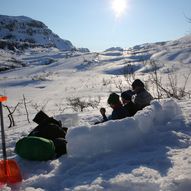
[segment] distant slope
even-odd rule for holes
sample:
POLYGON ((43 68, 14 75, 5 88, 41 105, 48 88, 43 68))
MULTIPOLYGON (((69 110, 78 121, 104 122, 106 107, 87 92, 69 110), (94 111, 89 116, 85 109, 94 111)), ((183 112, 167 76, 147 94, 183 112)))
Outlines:
POLYGON ((162 42, 150 43, 146 43, 141 45, 137 45, 133 47, 128 49, 124 52, 128 59, 132 60, 134 62, 141 62, 149 60, 155 60, 160 62, 164 64, 167 62, 170 62, 176 64, 182 63, 183 64, 190 64, 191 62, 190 53, 191 55, 191 35, 187 35, 179 39, 172 41, 162 42))
POLYGON ((8 16, 0 15, 0 39, 3 40, 1 39, 7 40, 10 44, 10 41, 17 42, 24 42, 45 46, 52 46, 62 50, 71 50, 75 48, 70 41, 61 39, 58 35, 54 34, 45 24, 39 21, 23 16, 8 16))

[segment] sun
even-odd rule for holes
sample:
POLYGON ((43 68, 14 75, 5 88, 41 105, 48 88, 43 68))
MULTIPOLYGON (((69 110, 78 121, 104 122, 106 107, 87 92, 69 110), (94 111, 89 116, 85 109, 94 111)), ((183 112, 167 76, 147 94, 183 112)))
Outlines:
POLYGON ((124 13, 127 7, 127 0, 112 0, 112 10, 113 10, 116 17, 116 18, 120 18, 124 13))

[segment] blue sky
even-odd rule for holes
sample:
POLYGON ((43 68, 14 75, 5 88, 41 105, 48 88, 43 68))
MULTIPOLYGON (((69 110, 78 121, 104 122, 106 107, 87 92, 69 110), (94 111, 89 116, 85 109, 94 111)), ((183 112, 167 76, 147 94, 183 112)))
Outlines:
POLYGON ((130 47, 140 44, 150 42, 173 40, 183 36, 191 32, 191 24, 187 22, 185 16, 190 17, 191 19, 191 0, 126 0, 127 4, 125 11, 120 18, 117 19, 111 5, 113 0, 0 0, 0 14, 4 15, 17 16, 24 15, 43 22, 55 33, 59 35, 61 38, 70 40, 76 47, 86 47, 93 51, 101 51, 113 46, 130 47))

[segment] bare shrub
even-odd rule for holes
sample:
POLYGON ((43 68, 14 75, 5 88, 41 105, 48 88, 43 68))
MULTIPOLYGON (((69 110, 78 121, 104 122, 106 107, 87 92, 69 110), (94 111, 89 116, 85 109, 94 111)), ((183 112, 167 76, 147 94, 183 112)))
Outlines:
POLYGON ((23 95, 23 102, 26 113, 28 123, 30 123, 29 116, 29 114, 27 106, 27 102, 24 94, 23 95))
POLYGON ((49 101, 49 100, 44 101, 46 102, 40 103, 35 103, 31 102, 31 107, 33 108, 38 112, 42 110, 43 111, 44 111, 49 101))
POLYGON ((59 103, 55 103, 56 108, 57 108, 60 113, 64 113, 66 109, 67 110, 69 107, 68 108, 64 102, 63 104, 63 98, 59 103))
POLYGON ((94 99, 94 100, 90 98, 87 100, 77 97, 75 98, 66 98, 67 102, 67 105, 71 107, 74 111, 78 112, 79 111, 83 112, 85 108, 86 108, 90 107, 94 109, 94 108, 98 108, 98 106, 100 102, 101 98, 99 96, 97 100, 94 99))
POLYGON ((149 79, 152 84, 156 87, 157 95, 157 97, 158 99, 166 97, 168 98, 171 97, 175 98, 179 100, 186 97, 190 97, 191 92, 187 90, 186 85, 187 87, 188 81, 189 79, 191 74, 191 70, 186 74, 184 74, 184 80, 182 85, 181 86, 180 88, 178 85, 178 78, 177 74, 173 72, 173 70, 168 72, 167 80, 165 84, 162 83, 162 79, 163 78, 159 77, 158 70, 157 62, 153 60, 149 62, 153 67, 153 71, 150 75, 149 79))
POLYGON ((21 103, 19 102, 14 106, 3 105, 8 111, 9 115, 8 113, 9 122, 10 120, 10 126, 9 124, 8 128, 12 127, 16 125, 15 123, 14 116, 13 115, 16 110, 21 103))
POLYGON ((103 86, 107 86, 107 85, 111 84, 111 80, 109 79, 107 79, 103 78, 102 80, 102 84, 103 86))
POLYGON ((154 60, 150 60, 151 70, 152 71, 150 75, 149 79, 153 85, 154 87, 155 88, 156 88, 157 95, 156 98, 159 99, 163 97, 161 90, 162 88, 163 90, 161 83, 162 85, 162 79, 159 75, 158 73, 158 69, 157 62, 154 60))
POLYGON ((180 100, 181 99, 187 96, 191 97, 190 96, 191 92, 186 89, 187 84, 191 74, 191 69, 188 73, 183 75, 184 79, 184 81, 181 87, 178 87, 178 78, 177 74, 169 73, 168 76, 168 88, 169 86, 168 91, 169 89, 168 94, 169 95, 170 93, 170 97, 173 97, 180 100))
POLYGON ((118 77, 120 76, 116 76, 116 77, 112 79, 112 81, 114 84, 117 90, 121 93, 126 89, 126 85, 124 85, 124 81, 120 78, 118 77))
POLYGON ((23 106, 26 113, 26 117, 29 124, 30 122, 29 118, 28 105, 30 102, 26 100, 26 96, 25 98, 24 94, 22 100, 18 102, 15 106, 6 105, 2 105, 7 109, 8 113, 8 116, 10 123, 8 127, 9 128, 15 126, 16 124, 14 116, 15 112, 16 113, 20 115, 24 114, 21 112, 23 108, 23 106))

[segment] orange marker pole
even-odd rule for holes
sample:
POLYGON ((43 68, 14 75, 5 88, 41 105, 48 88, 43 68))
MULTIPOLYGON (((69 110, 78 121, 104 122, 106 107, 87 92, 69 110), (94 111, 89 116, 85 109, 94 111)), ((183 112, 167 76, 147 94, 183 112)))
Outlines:
POLYGON ((8 101, 7 100, 7 96, 0 96, 0 102, 8 101))
POLYGON ((2 102, 7 101, 7 97, 5 96, 0 96, 0 108, 1 126, 1 134, 2 142, 3 156, 3 160, 0 160, 0 184, 11 183, 9 184, 14 184, 22 181, 22 178, 21 173, 19 167, 16 162, 17 161, 11 160, 7 160, 6 148, 5 135, 4 127, 3 116, 3 111, 2 102))
POLYGON ((7 159, 6 150, 5 135, 4 130, 3 115, 2 102, 7 101, 7 97, 5 96, 1 96, 0 99, 0 109, 1 123, 1 133, 2 143, 3 155, 3 159, 6 160, 7 159))

